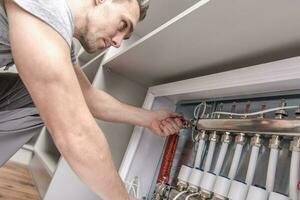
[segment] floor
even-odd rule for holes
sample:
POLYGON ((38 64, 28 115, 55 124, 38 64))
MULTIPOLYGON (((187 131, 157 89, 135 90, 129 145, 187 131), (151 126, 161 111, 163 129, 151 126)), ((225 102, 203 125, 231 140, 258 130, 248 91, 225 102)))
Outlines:
POLYGON ((26 166, 21 165, 10 162, 0 168, 0 200, 39 200, 41 199, 33 181, 32 177, 26 166))

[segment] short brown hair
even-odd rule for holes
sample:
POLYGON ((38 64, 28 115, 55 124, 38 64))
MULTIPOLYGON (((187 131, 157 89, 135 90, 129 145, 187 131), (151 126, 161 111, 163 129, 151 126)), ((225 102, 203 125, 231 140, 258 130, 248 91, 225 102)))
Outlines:
POLYGON ((147 11, 149 7, 149 0, 137 0, 137 1, 139 5, 140 10, 140 14, 139 21, 141 21, 146 17, 147 11))

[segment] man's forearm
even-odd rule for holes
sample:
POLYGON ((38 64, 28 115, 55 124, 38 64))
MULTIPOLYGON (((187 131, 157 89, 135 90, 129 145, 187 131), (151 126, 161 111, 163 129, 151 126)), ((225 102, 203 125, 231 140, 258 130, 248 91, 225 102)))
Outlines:
POLYGON ((146 127, 149 125, 149 118, 152 114, 152 112, 148 110, 140 108, 135 107, 121 102, 116 99, 105 92, 97 89, 93 89, 88 98, 86 96, 86 100, 92 114, 96 118, 107 121, 125 123, 146 127))

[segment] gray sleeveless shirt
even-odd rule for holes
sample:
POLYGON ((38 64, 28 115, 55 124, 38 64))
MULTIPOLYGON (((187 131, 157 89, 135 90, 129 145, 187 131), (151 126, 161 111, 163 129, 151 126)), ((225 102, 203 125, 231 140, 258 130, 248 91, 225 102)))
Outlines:
MULTIPOLYGON (((66 0, 13 0, 16 4, 29 13, 46 23, 61 35, 70 47, 70 54, 73 65, 76 63, 75 46, 72 40, 73 36, 74 26, 72 14, 66 0)), ((8 66, 8 67, 14 64, 11 49, 9 35, 9 29, 7 17, 6 13, 3 6, 3 0, 0 0, 0 67, 8 66)))

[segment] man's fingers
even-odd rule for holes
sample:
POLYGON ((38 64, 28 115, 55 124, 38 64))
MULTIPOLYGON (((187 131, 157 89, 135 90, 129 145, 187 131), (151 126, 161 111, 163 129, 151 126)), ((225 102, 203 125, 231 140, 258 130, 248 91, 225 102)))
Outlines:
POLYGON ((180 128, 175 121, 176 118, 174 119, 169 118, 165 120, 175 129, 177 133, 180 131, 180 128))
POLYGON ((176 131, 175 127, 174 129, 172 125, 165 120, 162 121, 163 126, 167 128, 169 132, 169 133, 174 134, 176 131))
POLYGON ((170 117, 176 118, 174 117, 183 118, 183 114, 182 113, 172 112, 170 113, 170 117))
POLYGON ((162 137, 171 135, 171 133, 168 129, 168 128, 162 125, 160 125, 160 129, 162 130, 162 136, 161 134, 162 137))
POLYGON ((180 129, 183 127, 183 120, 179 119, 180 118, 175 118, 174 120, 177 125, 180 129))

